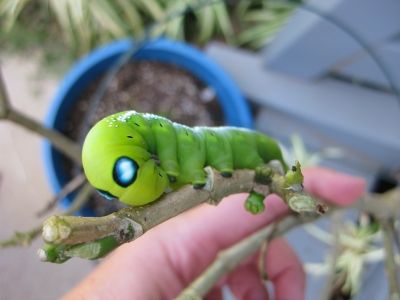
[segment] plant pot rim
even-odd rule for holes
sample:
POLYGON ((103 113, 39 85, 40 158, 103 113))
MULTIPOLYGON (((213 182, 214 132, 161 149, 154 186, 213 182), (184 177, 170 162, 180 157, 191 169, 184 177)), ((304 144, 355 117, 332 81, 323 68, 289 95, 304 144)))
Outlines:
MULTIPOLYGON (((223 69, 202 52, 194 47, 185 43, 162 38, 148 40, 132 57, 136 60, 149 60, 172 64, 187 71, 215 90, 218 101, 222 108, 226 125, 253 128, 253 121, 249 106, 236 85, 223 69)), ((52 102, 45 121, 45 126, 59 130, 63 128, 66 113, 71 107, 80 94, 93 80, 106 72, 118 58, 132 48, 134 41, 130 39, 116 40, 94 50, 74 64, 62 80, 52 102)), ((66 177, 59 163, 61 156, 46 140, 43 146, 43 158, 48 179, 54 191, 59 192, 66 181, 66 177)), ((62 206, 69 206, 71 201, 68 197, 61 201, 62 206)), ((87 215, 91 212, 86 210, 79 212, 87 215)))

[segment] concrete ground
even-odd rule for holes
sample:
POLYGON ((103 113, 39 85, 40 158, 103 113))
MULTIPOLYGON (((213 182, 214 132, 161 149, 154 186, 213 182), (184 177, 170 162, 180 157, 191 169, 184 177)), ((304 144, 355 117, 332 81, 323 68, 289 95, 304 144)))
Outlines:
MULTIPOLYGON (((0 121, 0 239, 4 239, 10 236, 15 230, 22 231, 30 229, 39 224, 42 220, 35 216, 36 212, 45 206, 52 194, 51 189, 45 175, 41 152, 42 138, 10 122, 0 121)), ((57 299, 78 282, 94 267, 93 262, 73 259, 64 264, 59 265, 40 262, 36 254, 37 249, 41 246, 42 242, 40 238, 29 247, 0 249, 0 300, 11 299, 57 299)), ((1 67, 10 96, 12 104, 20 110, 38 120, 43 120, 55 91, 58 80, 39 73, 34 58, 4 57, 1 58, 1 67)))

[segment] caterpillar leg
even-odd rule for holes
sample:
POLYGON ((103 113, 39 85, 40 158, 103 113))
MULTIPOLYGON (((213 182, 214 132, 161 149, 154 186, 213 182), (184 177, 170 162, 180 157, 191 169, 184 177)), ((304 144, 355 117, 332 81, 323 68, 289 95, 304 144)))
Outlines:
POLYGON ((264 195, 252 191, 248 196, 245 202, 245 209, 249 212, 253 214, 258 214, 264 211, 265 210, 264 199, 265 198, 264 195))
POLYGON ((220 172, 223 177, 231 177, 233 172, 233 159, 232 152, 226 133, 222 131, 215 129, 209 129, 209 128, 202 131, 204 136, 204 140, 206 145, 206 164, 216 169, 220 172))
POLYGON ((197 189, 203 188, 206 183, 206 174, 204 170, 206 163, 206 151, 204 142, 200 132, 197 131, 185 126, 176 124, 175 127, 177 139, 178 157, 180 168, 180 174, 179 181, 192 183, 193 187, 197 189))
POLYGON ((151 119, 151 124, 154 136, 156 142, 157 156, 160 162, 161 167, 167 174, 170 182, 175 182, 180 173, 180 170, 177 157, 177 139, 174 128, 171 121, 160 117, 151 119))

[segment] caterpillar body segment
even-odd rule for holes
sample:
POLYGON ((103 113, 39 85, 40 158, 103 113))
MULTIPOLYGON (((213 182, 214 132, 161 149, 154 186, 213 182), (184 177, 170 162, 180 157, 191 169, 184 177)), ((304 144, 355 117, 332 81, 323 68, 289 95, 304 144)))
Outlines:
POLYGON ((274 140, 260 133, 250 130, 232 127, 190 127, 173 122, 165 118, 151 114, 144 114, 132 111, 115 114, 107 117, 100 121, 90 130, 83 145, 82 156, 84 170, 89 181, 99 192, 108 198, 116 198, 129 205, 143 205, 156 200, 167 190, 174 189, 186 184, 191 184, 196 188, 201 188, 207 182, 204 167, 210 166, 218 170, 224 176, 230 176, 235 169, 254 169, 272 160, 278 160, 285 166, 279 146, 274 140))

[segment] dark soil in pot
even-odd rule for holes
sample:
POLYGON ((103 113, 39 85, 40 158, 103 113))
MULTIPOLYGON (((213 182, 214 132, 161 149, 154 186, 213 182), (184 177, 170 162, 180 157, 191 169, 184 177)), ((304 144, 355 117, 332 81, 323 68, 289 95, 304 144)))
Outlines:
MULTIPOLYGON (((129 63, 121 68, 109 86, 102 100, 95 111, 89 114, 89 107, 101 79, 96 79, 82 94, 71 111, 67 120, 64 133, 71 138, 81 142, 88 129, 87 123, 91 126, 104 117, 113 113, 128 110, 135 110, 139 112, 149 112, 164 116, 174 121, 191 126, 197 125, 214 126, 222 125, 224 120, 222 110, 216 98, 213 90, 185 71, 172 65, 157 62, 143 61, 129 63)), ((107 201, 99 195, 93 193, 88 204, 96 216, 105 215, 122 207, 121 203, 117 201, 107 201)), ((72 165, 69 161, 65 161, 65 171, 72 177, 82 172, 80 167, 72 165)))

